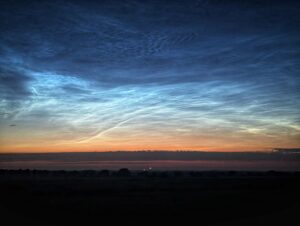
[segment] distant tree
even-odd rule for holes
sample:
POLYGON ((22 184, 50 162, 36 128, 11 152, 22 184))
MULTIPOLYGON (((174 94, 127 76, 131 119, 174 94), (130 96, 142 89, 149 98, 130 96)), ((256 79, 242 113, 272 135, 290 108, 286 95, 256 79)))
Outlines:
POLYGON ((131 176, 131 173, 129 169, 125 168, 122 168, 118 170, 117 175, 120 176, 131 176))
POLYGON ((180 171, 174 171, 173 174, 176 178, 177 177, 182 176, 182 172, 180 171))
POLYGON ((110 175, 110 171, 108 170, 102 170, 99 172, 99 176, 109 176, 110 175))
POLYGON ((138 176, 147 177, 149 176, 149 172, 147 171, 142 171, 138 173, 138 176))
POLYGON ((232 170, 228 172, 228 175, 231 176, 235 176, 236 175, 236 171, 232 171, 232 170))
POLYGON ((151 175, 153 177, 157 177, 157 172, 152 172, 151 175))
POLYGON ((199 176, 198 173, 200 172, 192 171, 188 174, 190 174, 190 176, 195 177, 199 176))
POLYGON ((160 172, 159 171, 158 176, 162 178, 167 178, 169 176, 167 172, 160 172))

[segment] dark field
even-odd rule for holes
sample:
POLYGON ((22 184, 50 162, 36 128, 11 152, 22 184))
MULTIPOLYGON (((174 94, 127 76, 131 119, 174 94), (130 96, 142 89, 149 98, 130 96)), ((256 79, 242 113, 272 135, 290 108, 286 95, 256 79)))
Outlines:
POLYGON ((155 224, 163 222, 174 223, 182 222, 187 225, 297 225, 300 203, 300 172, 252 172, 220 171, 190 172, 171 171, 158 172, 96 171, 46 171, 12 170, 0 170, 0 203, 1 222, 8 222, 5 225, 100 225, 108 221, 109 225, 117 221, 134 223, 138 224, 151 223, 155 224))

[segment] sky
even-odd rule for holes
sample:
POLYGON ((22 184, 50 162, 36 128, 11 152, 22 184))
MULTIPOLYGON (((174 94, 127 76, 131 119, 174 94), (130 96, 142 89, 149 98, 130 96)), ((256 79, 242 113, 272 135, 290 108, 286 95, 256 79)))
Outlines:
POLYGON ((0 152, 56 152, 138 150, 194 150, 217 151, 263 151, 275 148, 295 148, 300 146, 300 1, 235 1, 211 0, 195 1, 163 0, 135 1, 131 0, 93 1, 35 1, 7 0, 0 2, 0 152))

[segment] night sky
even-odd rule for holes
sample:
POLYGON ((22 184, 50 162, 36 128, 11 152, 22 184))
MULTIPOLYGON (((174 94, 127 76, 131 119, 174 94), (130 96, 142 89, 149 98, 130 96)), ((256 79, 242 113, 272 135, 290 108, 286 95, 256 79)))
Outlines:
POLYGON ((227 1, 223 0, 197 1, 152 0, 146 1, 17 1, 1 0, 0 8, 0 152, 94 151, 129 150, 196 150, 219 151, 263 151, 278 147, 293 148, 300 146, 300 1, 227 1))

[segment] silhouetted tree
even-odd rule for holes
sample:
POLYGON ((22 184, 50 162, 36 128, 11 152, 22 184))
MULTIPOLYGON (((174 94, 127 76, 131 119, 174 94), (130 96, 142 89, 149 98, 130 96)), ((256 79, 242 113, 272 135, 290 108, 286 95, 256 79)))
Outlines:
POLYGON ((131 176, 131 173, 129 169, 125 168, 121 168, 117 173, 118 176, 131 176))
POLYGON ((109 176, 110 174, 109 170, 102 170, 99 172, 99 176, 109 176))
POLYGON ((148 177, 149 176, 149 172, 147 171, 142 171, 138 173, 138 176, 148 177))
POLYGON ((176 178, 177 177, 182 176, 182 172, 180 171, 174 171, 173 174, 176 178))
POLYGON ((159 171, 158 176, 162 178, 167 178, 169 176, 167 172, 160 172, 159 171))

